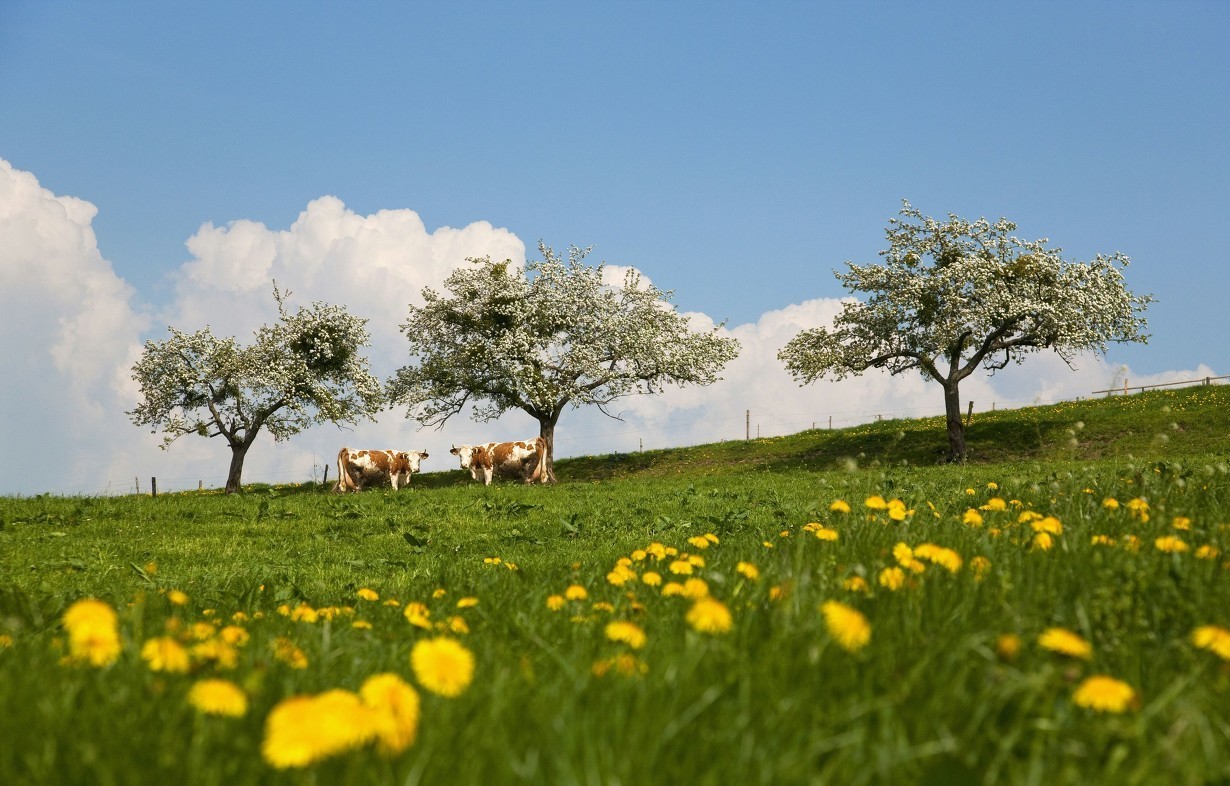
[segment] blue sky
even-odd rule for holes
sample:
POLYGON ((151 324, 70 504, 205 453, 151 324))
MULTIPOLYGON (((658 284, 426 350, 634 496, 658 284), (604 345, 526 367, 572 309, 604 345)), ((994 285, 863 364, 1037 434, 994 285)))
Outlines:
POLYGON ((849 260, 869 263, 884 246, 883 228, 905 197, 927 215, 1008 216, 1025 238, 1048 237, 1072 259, 1120 250, 1132 257, 1128 286, 1159 298, 1149 311, 1151 344, 1112 347, 1109 358, 1139 378, 1201 367, 1230 374, 1221 314, 1230 283, 1223 215, 1230 198, 1230 2, 960 3, 272 3, 100 3, 7 1, 0 10, 0 156, 52 194, 91 202, 97 250, 131 292, 131 310, 147 318, 141 338, 158 338, 183 293, 187 243, 206 224, 256 221, 272 232, 286 231, 314 199, 333 195, 358 216, 413 210, 430 231, 482 222, 515 235, 532 254, 539 238, 556 247, 594 245, 596 258, 641 269, 681 307, 738 327, 805 300, 843 295, 831 272, 849 260))

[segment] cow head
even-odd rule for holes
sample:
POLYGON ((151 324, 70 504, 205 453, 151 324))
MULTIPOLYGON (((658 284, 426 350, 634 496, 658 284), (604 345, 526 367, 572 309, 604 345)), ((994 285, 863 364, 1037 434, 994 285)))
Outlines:
POLYGON ((403 460, 411 473, 420 471, 420 460, 428 458, 428 453, 424 451, 399 452, 399 457, 403 460))
POLYGON ((451 454, 459 457, 461 469, 470 469, 475 446, 471 445, 461 445, 451 447, 450 452, 451 454))

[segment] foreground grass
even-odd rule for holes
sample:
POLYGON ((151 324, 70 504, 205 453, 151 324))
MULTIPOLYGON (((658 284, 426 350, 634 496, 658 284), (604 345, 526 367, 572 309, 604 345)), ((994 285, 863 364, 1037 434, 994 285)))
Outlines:
MULTIPOLYGON (((1131 442, 1140 456, 1103 459, 1019 457, 1011 463, 921 467, 896 455, 834 451, 824 467, 790 468, 800 452, 827 450, 811 435, 764 443, 754 465, 732 474, 716 460, 685 476, 681 459, 662 457, 634 478, 536 488, 460 485, 440 476, 410 492, 337 497, 306 488, 261 489, 239 497, 190 494, 145 498, 0 500, 0 783, 766 783, 1204 783, 1230 777, 1230 673, 1219 655, 1196 646, 1191 634, 1203 626, 1229 627, 1227 456, 1183 441, 1203 428, 1190 425, 1097 443, 1131 442), (367 744, 304 769, 278 769, 261 754, 269 712, 286 697, 360 687, 370 676, 389 671, 417 686, 422 702, 416 742, 391 758, 367 744), (82 597, 99 598, 118 610, 122 653, 103 668, 67 663, 63 612, 82 597), (440 636, 456 639, 476 657, 474 681, 456 698, 434 694, 409 665, 415 643, 440 636), (209 647, 199 648, 187 673, 155 672, 139 653, 148 640, 169 635, 190 648, 219 640, 226 625, 244 630, 231 664, 209 647), (214 676, 241 686, 250 703, 241 717, 208 716, 187 701, 193 683, 214 676), (696 600, 663 589, 696 578, 732 615, 729 631, 704 633, 687 620, 696 600), (1106 713, 1078 705, 1074 693, 1093 675, 1108 675, 1131 687, 1131 701, 1106 713), (818 609, 832 600, 857 609, 870 624, 870 641, 847 650, 818 609), (956 571, 922 558, 920 574, 902 564, 900 547, 927 543, 960 555, 956 571), (1042 632, 1062 627, 1091 644, 1088 659, 1041 647, 1042 632), (607 637, 607 625, 630 621, 646 636, 642 647, 607 637), (1030 512, 1061 523, 1047 546, 1030 512), (429 611, 413 625, 403 612, 413 602, 429 611), (880 583, 892 568, 902 568, 901 587, 880 583), (903 503, 895 520, 874 498, 903 503), (671 571, 685 554, 693 558, 690 575, 671 571), (281 642, 290 642, 305 659, 295 664, 281 642)), ((1187 415, 1161 398, 1131 416, 1143 433, 1187 415)), ((1073 432, 1117 434, 1093 413, 1073 432)), ((914 450, 899 424, 880 425, 901 451, 914 450)), ((560 467, 579 479, 588 471, 580 462, 560 467)))

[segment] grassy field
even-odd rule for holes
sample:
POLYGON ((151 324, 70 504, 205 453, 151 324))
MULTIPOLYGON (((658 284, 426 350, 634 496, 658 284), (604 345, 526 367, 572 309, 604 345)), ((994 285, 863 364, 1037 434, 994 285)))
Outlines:
POLYGON ((241 784, 1022 783, 1219 783, 1230 775, 1230 388, 1204 387, 974 416, 970 429, 971 464, 942 466, 943 430, 938 420, 900 421, 779 438, 557 462, 557 487, 477 486, 458 470, 415 477, 413 490, 338 497, 311 486, 116 498, 0 498, 0 784, 241 784))

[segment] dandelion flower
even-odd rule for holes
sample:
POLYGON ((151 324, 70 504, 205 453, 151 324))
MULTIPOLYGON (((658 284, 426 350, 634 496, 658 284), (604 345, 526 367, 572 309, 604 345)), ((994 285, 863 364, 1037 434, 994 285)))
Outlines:
POLYGON ((475 597, 463 597, 457 601, 456 608, 461 609, 476 607, 479 603, 479 599, 475 597))
POLYGON ((411 666, 420 685, 431 692, 448 697, 454 697, 463 693, 472 681, 475 665, 474 655, 456 640, 444 637, 418 641, 411 652, 411 666))
POLYGON ((643 629, 634 623, 625 621, 611 621, 605 628, 606 637, 612 641, 625 643, 633 649, 641 649, 646 642, 647 637, 643 629))
POLYGON ((1109 510, 1115 510, 1119 508, 1120 504, 1116 498, 1110 497, 1104 499, 1101 506, 1109 510))
POLYGON ((185 606, 189 601, 189 596, 183 592, 177 589, 172 589, 167 592, 166 596, 169 602, 177 606, 185 606))
POLYGON ((415 742, 420 716, 420 699, 416 690, 396 674, 385 673, 369 677, 362 685, 359 692, 363 704, 376 711, 375 731, 380 751, 387 755, 397 755, 415 742))
POLYGON ((234 683, 224 679, 207 679, 196 682, 189 691, 188 700, 200 713, 232 717, 241 717, 247 712, 248 702, 246 693, 234 683))
POLYGON ((146 641, 141 650, 141 657, 152 671, 174 673, 186 673, 189 668, 189 656, 187 651, 178 641, 170 637, 158 637, 146 641))
POLYGON ((662 585, 662 575, 654 571, 646 571, 641 577, 641 582, 648 586, 655 587, 662 585))
POLYGON ((829 507, 830 511, 843 514, 849 514, 851 511, 850 505, 845 501, 841 499, 833 501, 829 507))
POLYGON ((1212 652, 1223 660, 1230 661, 1230 630, 1215 625, 1205 625, 1194 630, 1191 637, 1192 643, 1198 648, 1212 652))
POLYGON ((963 564, 962 558, 956 551, 929 543, 924 543, 914 549, 914 553, 917 557, 925 559, 946 569, 951 573, 958 573, 963 564))
POLYGON ((1076 705, 1099 712, 1122 713, 1129 709, 1136 697, 1134 689, 1127 683, 1106 675, 1094 675, 1085 679, 1074 691, 1073 700, 1076 705))
POLYGON ((703 597, 695 601, 685 618, 687 623, 695 630, 702 633, 715 634, 725 634, 732 628, 733 622, 732 615, 725 604, 711 597, 703 597))
POLYGON ((71 660, 100 668, 111 665, 117 660, 122 649, 118 629, 118 618, 114 609, 105 602, 91 598, 75 601, 63 614, 63 623, 69 638, 69 651, 71 660))
POLYGON ((865 616, 854 608, 837 601, 827 601, 820 607, 828 631, 842 648, 850 652, 856 652, 868 644, 871 636, 871 628, 865 616))
POLYGON ((888 503, 879 495, 872 495, 865 500, 864 505, 871 510, 883 510, 888 507, 888 503))
POLYGON ((754 564, 747 562, 741 561, 736 564, 736 572, 743 576, 750 581, 757 581, 760 576, 760 571, 754 564))
POLYGON ((1058 627, 1053 627, 1043 631, 1038 640, 1038 644, 1045 649, 1061 654, 1088 660, 1092 658, 1092 647, 1087 641, 1077 634, 1067 629, 1058 627))
POLYGON ((309 663, 305 654, 293 641, 285 637, 278 637, 271 645, 274 652, 274 659, 298 670, 306 669, 309 663))
POLYGON ((1007 504, 1004 499, 997 497, 991 497, 984 505, 980 506, 980 510, 993 512, 1007 510, 1007 504))
POLYGON ((891 520, 901 522, 914 512, 908 509, 903 501, 899 499, 894 499, 888 503, 887 507, 888 515, 891 520))
POLYGON ((1019 636, 1015 634, 1010 633, 1000 635, 996 641, 996 653, 1002 660, 1010 662, 1015 660, 1021 648, 1021 641, 1019 636))
POLYGON ((870 588, 868 582, 861 576, 855 576, 847 577, 843 582, 843 588, 849 591, 867 593, 870 588))
POLYGON ((358 748, 372 739, 377 733, 377 712, 363 704, 358 695, 345 690, 331 690, 316 696, 295 696, 284 700, 274 707, 266 719, 264 739, 260 750, 266 762, 278 769, 306 767, 331 756, 358 748))
POLYGON ((669 571, 674 574, 679 575, 691 575, 694 571, 693 565, 689 561, 680 559, 671 562, 669 566, 669 571))
POLYGON ((898 591, 904 584, 905 578, 905 574, 901 567, 893 566, 882 569, 878 577, 878 581, 879 585, 891 591, 898 591))
POLYGON ((564 594, 566 599, 573 601, 585 601, 588 597, 588 593, 585 587, 573 584, 566 589, 564 594))
POLYGON ((416 601, 407 603, 403 610, 403 617, 412 625, 424 629, 429 629, 433 626, 430 621, 430 612, 425 604, 416 601))
POLYGON ((566 599, 561 595, 555 594, 557 595, 550 595, 545 602, 549 610, 556 611, 561 610, 566 604, 566 599))
POLYGON ((379 600, 379 594, 368 588, 362 588, 357 591, 356 595, 361 599, 370 602, 379 600))
POLYGON ((1177 530, 1186 531, 1191 529, 1191 520, 1189 517, 1181 516, 1175 516, 1172 521, 1172 527, 1177 530))
POLYGON ((984 520, 981 514, 975 508, 969 508, 962 517, 962 522, 967 525, 975 527, 983 526, 984 520))
POLYGON ((707 549, 711 544, 709 540, 703 536, 696 536, 688 539, 689 544, 698 549, 707 549))
POLYGON ((973 572, 974 580, 979 581, 983 580, 991 567, 991 562, 986 556, 978 555, 971 560, 970 565, 973 572))
POLYGON ((830 542, 834 542, 838 540, 839 536, 838 532, 834 529, 821 526, 814 531, 814 535, 818 540, 830 542))
POLYGON ((1046 533, 1052 535, 1062 535, 1063 529, 1061 522, 1056 518, 1052 516, 1048 516, 1032 522, 1031 527, 1035 533, 1046 533))
POLYGON ((1197 548, 1195 552, 1195 557, 1204 560, 1213 560, 1219 558, 1221 553, 1220 548, 1207 544, 1197 548))
POLYGON ((702 579, 695 577, 686 579, 683 583, 683 588, 682 595, 687 598, 694 600, 709 596, 709 588, 707 583, 702 579))
POLYGON ((1033 547, 1042 551, 1048 551, 1054 547, 1054 540, 1051 534, 1046 532, 1039 532, 1034 535, 1032 542, 1033 547))
POLYGON ((1167 553, 1183 553, 1188 551, 1189 547, 1187 543, 1181 539, 1175 536, 1163 536, 1155 539, 1154 544, 1157 550, 1167 553))

